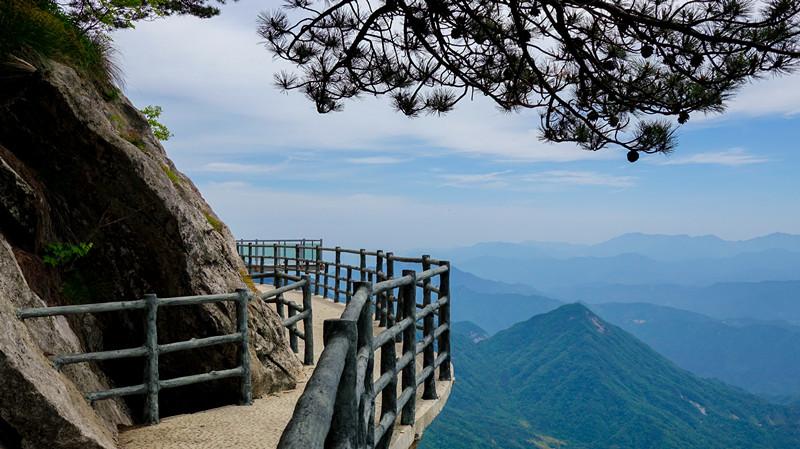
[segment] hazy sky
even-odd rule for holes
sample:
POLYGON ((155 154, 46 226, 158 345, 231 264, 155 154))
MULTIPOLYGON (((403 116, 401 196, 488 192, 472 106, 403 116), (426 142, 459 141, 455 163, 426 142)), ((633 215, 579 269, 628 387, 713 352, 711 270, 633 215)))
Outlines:
POLYGON ((117 58, 125 73, 126 93, 139 108, 154 103, 164 107, 163 121, 176 135, 164 145, 179 169, 193 179, 212 206, 239 238, 323 238, 332 244, 391 248, 452 246, 490 240, 558 240, 593 243, 626 232, 713 234, 732 240, 778 231, 800 233, 800 76, 763 80, 742 90, 723 117, 694 117, 680 130, 678 150, 671 156, 646 156, 630 165, 620 149, 589 153, 567 145, 544 144, 538 140, 538 113, 506 114, 482 99, 463 103, 449 116, 410 119, 393 111, 385 100, 368 97, 347 103, 344 112, 320 115, 301 93, 282 94, 272 83, 273 72, 286 67, 272 58, 255 32, 258 12, 278 7, 280 2, 243 0, 224 6, 222 16, 210 20, 182 17, 139 24, 135 30, 116 33, 117 58))

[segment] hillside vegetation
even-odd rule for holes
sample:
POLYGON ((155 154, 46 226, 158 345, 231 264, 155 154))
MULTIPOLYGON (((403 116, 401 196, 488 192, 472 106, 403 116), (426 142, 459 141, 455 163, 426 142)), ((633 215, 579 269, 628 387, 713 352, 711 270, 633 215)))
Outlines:
POLYGON ((581 304, 570 304, 531 319, 477 343, 463 336, 455 335, 454 362, 458 368, 458 383, 445 411, 426 433, 420 449, 535 448, 605 449, 629 448, 644 449, 788 449, 800 446, 799 417, 792 409, 771 405, 751 395, 718 382, 700 379, 680 369, 626 332, 604 321, 581 304))

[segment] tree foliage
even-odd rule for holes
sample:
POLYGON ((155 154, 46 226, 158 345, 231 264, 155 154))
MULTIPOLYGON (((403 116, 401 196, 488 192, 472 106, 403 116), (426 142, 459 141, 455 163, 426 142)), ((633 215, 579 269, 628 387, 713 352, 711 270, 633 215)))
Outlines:
POLYGON ((317 5, 311 0, 289 0, 284 9, 261 15, 259 32, 275 55, 294 64, 300 70, 276 74, 276 81, 283 89, 299 89, 312 99, 320 113, 341 110, 345 99, 367 94, 392 96, 395 108, 407 115, 449 112, 460 100, 483 94, 505 110, 534 109, 540 112, 542 139, 554 142, 573 142, 590 151, 614 145, 628 149, 628 160, 635 161, 640 153, 670 152, 675 145, 674 130, 696 112, 722 112, 727 98, 748 79, 793 68, 799 56, 800 0, 593 0, 385 0, 340 0, 317 5))
POLYGON ((136 21, 151 20, 172 15, 191 15, 203 18, 210 18, 220 13, 219 9, 214 4, 224 4, 226 0, 66 0, 56 2, 73 20, 77 26, 87 33, 102 33, 123 28, 133 28, 136 21))
POLYGON ((155 137, 161 141, 166 141, 174 135, 172 133, 164 124, 159 121, 162 111, 161 106, 155 105, 149 105, 139 111, 145 116, 145 117, 152 130, 155 137))

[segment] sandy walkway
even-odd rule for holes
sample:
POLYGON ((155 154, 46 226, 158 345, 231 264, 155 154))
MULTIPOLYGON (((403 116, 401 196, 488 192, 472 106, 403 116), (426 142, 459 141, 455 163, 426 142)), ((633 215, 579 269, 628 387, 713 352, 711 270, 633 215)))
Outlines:
MULTIPOLYGON (((305 379, 295 389, 257 399, 252 406, 228 406, 197 413, 164 418, 159 425, 134 428, 120 433, 120 446, 125 449, 225 449, 233 447, 244 449, 270 449, 276 447, 282 432, 291 417, 295 404, 305 387, 305 379)), ((315 361, 323 349, 322 334, 322 324, 325 319, 339 318, 344 308, 344 304, 335 304, 330 300, 314 296, 314 316, 315 361)), ((423 401, 418 398, 418 423, 416 433, 420 433, 436 415, 447 398, 452 383, 438 382, 437 387, 441 401, 423 401)), ((398 426, 393 441, 399 438, 412 439, 415 432, 408 426, 398 426)), ((301 304, 301 296, 296 293, 288 293, 288 298, 301 304)), ((307 380, 313 370, 312 366, 304 368, 307 380)), ((406 448, 410 445, 399 442, 392 446, 406 448)), ((303 352, 303 340, 299 344, 299 357, 303 352)), ((375 334, 381 330, 376 328, 375 334)))

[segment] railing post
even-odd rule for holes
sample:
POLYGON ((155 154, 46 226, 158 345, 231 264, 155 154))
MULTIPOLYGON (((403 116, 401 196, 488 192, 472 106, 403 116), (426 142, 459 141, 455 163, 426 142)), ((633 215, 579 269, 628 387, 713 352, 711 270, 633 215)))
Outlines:
POLYGON ((303 321, 304 342, 304 365, 314 365, 314 346, 313 323, 313 304, 310 285, 311 279, 308 274, 302 276, 302 279, 306 281, 306 284, 302 287, 303 305, 303 311, 308 313, 307 314, 303 321))
POLYGON ((448 261, 443 263, 449 269, 440 275, 440 281, 438 298, 447 297, 446 303, 439 308, 439 325, 447 324, 448 328, 440 334, 438 344, 438 351, 441 353, 448 353, 447 359, 440 365, 439 372, 439 380, 444 381, 448 381, 452 379, 451 365, 452 357, 450 341, 451 331, 450 309, 453 300, 450 289, 450 277, 451 267, 448 261))
MULTIPOLYGON (((437 399, 435 372, 432 371, 424 382, 424 387, 422 399, 427 400, 437 399)), ((423 352, 423 369, 429 367, 434 370, 435 360, 434 342, 432 341, 425 348, 423 352)), ((423 318, 423 339, 433 335, 434 331, 434 314, 430 313, 423 318)), ((426 278, 423 282, 423 306, 427 306, 431 304, 431 278, 426 278)), ((431 267, 429 255, 422 255, 422 267, 423 271, 429 270, 431 267)))
MULTIPOLYGON (((392 415, 397 416, 397 376, 394 374, 396 369, 396 346, 392 338, 381 347, 380 370, 381 375, 388 373, 392 373, 391 379, 387 386, 381 391, 381 421, 387 415, 392 415)), ((387 429, 379 441, 376 442, 375 449, 388 449, 392 438, 394 424, 392 423, 387 429)))
POLYGON ((372 301, 372 284, 364 282, 356 282, 353 288, 354 294, 362 289, 366 289, 368 293, 366 301, 361 311, 358 322, 358 356, 365 356, 365 371, 363 381, 361 398, 359 398, 359 418, 360 422, 359 447, 374 448, 374 413, 375 405, 373 380, 374 368, 372 301))
POLYGON ((357 361, 356 357, 358 340, 357 333, 357 321, 335 319, 333 320, 325 320, 323 324, 324 340, 327 344, 333 337, 346 337, 349 343, 345 358, 345 362, 338 386, 330 428, 325 443, 325 448, 336 449, 358 449, 357 440, 359 426, 357 389, 357 361))
POLYGON ((300 268, 300 262, 301 258, 300 249, 300 244, 296 244, 295 247, 295 268, 296 276, 300 276, 301 271, 300 268))
MULTIPOLYGON (((383 308, 384 312, 379 322, 380 326, 388 328, 393 326, 395 314, 394 311, 394 295, 393 290, 388 290, 382 299, 384 303, 383 308)), ((386 255, 386 265, 387 279, 392 279, 394 276, 394 261, 392 252, 388 252, 386 255)))
POLYGON ((324 262, 324 286, 323 297, 327 298, 328 296, 329 284, 329 271, 330 267, 328 263, 324 262))
POLYGON ((321 245, 316 248, 316 257, 315 255, 316 261, 315 279, 314 294, 319 296, 320 288, 320 282, 321 276, 320 271, 322 268, 322 247, 321 245))
MULTIPOLYGON (((265 258, 263 252, 263 247, 262 249, 262 253, 260 257, 260 273, 264 274, 264 260, 265 258)), ((260 279, 260 284, 262 284, 264 283, 264 279, 263 275, 260 279)))
MULTIPOLYGON (((410 284, 403 286, 402 301, 402 306, 404 309, 404 318, 411 318, 411 324, 403 331, 403 355, 411 353, 412 361, 403 369, 402 376, 402 391, 406 391, 409 388, 416 390, 416 290, 416 273, 412 270, 403 270, 403 277, 411 275, 412 279, 410 284)), ((415 421, 416 405, 416 394, 412 394, 410 398, 403 408, 401 415, 401 425, 413 425, 415 421)))
MULTIPOLYGON (((281 319, 285 318, 284 309, 283 298, 283 294, 280 294, 275 297, 276 303, 276 310, 278 314, 281 319)), ((273 284, 276 289, 282 286, 281 274, 283 273, 276 268, 274 272, 274 280, 273 284)))
POLYGON ((160 422, 159 411, 159 357, 157 325, 158 300, 156 294, 146 294, 144 299, 146 304, 145 315, 145 327, 146 337, 145 346, 147 350, 147 365, 145 380, 147 389, 145 419, 148 424, 156 424, 160 422))
MULTIPOLYGON (((405 303, 407 299, 401 287, 398 291, 398 295, 395 300, 396 304, 394 310, 395 308, 395 314, 392 325, 395 323, 399 322, 405 317, 406 307, 405 303)), ((405 333, 399 333, 396 337, 395 341, 398 343, 402 342, 404 337, 405 333)), ((402 276, 404 277, 408 271, 413 271, 411 270, 402 270, 402 276)), ((416 324, 415 322, 414 328, 416 324)))
POLYGON ((248 275, 251 271, 252 267, 252 242, 248 242, 248 252, 247 269, 248 275))
POLYGON ((242 371, 241 386, 241 405, 252 405, 252 392, 251 365, 249 349, 248 315, 248 307, 250 296, 249 292, 245 289, 237 289, 238 298, 237 305, 237 331, 241 336, 241 342, 239 360, 242 371))
POLYGON ((335 249, 335 268, 334 291, 334 302, 340 302, 340 282, 339 280, 341 276, 341 249, 338 245, 335 249))
MULTIPOLYGON (((384 253, 382 250, 378 250, 376 254, 376 264, 375 268, 376 274, 376 283, 385 280, 385 275, 383 272, 383 265, 384 253)), ((380 322, 381 316, 383 312, 383 305, 381 299, 376 299, 375 304, 375 320, 380 322)))
POLYGON ((277 271, 278 270, 280 265, 278 253, 279 249, 278 250, 278 245, 277 243, 273 243, 273 271, 277 271))
POLYGON ((367 279, 367 275, 366 270, 367 266, 366 261, 366 250, 362 248, 359 251, 359 259, 360 277, 360 281, 365 282, 367 279))
POLYGON ((346 283, 345 287, 346 301, 349 304, 351 300, 352 294, 354 294, 356 290, 354 286, 352 289, 352 293, 351 294, 352 276, 352 266, 348 265, 346 272, 346 283))
MULTIPOLYGON (((290 347, 292 351, 296 354, 299 352, 298 344, 298 340, 296 322, 288 327, 290 347)), ((287 304, 288 314, 289 319, 297 314, 296 308, 292 307, 292 303, 287 304)))

